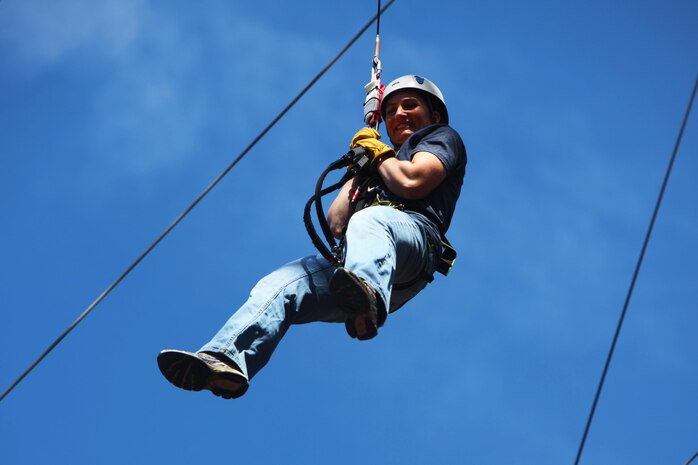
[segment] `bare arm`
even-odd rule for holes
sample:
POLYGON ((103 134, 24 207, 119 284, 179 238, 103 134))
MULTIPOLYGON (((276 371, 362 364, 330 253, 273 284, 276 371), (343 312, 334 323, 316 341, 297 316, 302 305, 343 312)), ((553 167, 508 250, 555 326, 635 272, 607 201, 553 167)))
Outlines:
POLYGON ((346 182, 329 208, 327 215, 327 221, 333 235, 337 238, 341 237, 348 223, 351 212, 350 198, 356 187, 357 181, 355 177, 346 182))
POLYGON ((411 160, 399 160, 395 158, 387 158, 378 162, 377 169, 389 190, 398 196, 408 200, 418 200, 424 198, 446 178, 447 172, 441 160, 432 153, 423 151, 415 154, 411 160))
MULTIPOLYGON (((377 169, 389 190, 395 194, 407 200, 416 200, 424 198, 446 178, 447 172, 442 162, 433 154, 429 152, 419 152, 410 160, 399 160, 395 158, 387 158, 378 162, 377 169)), ((351 215, 351 197, 357 186, 357 178, 353 178, 345 183, 330 207, 327 214, 327 222, 334 236, 339 239, 344 231, 351 215)))

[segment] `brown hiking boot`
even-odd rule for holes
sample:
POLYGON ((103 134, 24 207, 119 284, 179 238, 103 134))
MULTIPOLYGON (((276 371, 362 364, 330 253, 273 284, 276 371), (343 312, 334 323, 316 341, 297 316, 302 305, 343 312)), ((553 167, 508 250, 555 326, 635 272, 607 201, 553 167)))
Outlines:
POLYGON ((334 273, 330 282, 330 293, 336 304, 350 316, 345 323, 347 333, 353 338, 361 340, 367 340, 377 336, 378 328, 384 323, 386 315, 384 310, 379 307, 376 292, 370 285, 350 271, 344 268, 338 268, 334 273))
POLYGON ((197 353, 175 350, 164 350, 159 353, 157 360, 160 370, 167 380, 179 388, 192 391, 210 390, 215 395, 228 399, 240 397, 246 392, 249 386, 247 378, 237 367, 226 361, 225 356, 219 354, 197 353))

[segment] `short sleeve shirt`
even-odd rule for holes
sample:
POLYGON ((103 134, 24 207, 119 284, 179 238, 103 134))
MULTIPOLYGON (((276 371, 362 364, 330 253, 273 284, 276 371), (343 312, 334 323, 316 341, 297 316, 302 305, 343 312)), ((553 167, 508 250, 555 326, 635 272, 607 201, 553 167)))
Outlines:
POLYGON ((414 201, 406 201, 388 191, 384 191, 384 195, 387 199, 404 204, 407 210, 413 211, 421 214, 437 227, 441 234, 445 234, 449 227, 461 189, 463 182, 467 160, 465 147, 458 133, 452 128, 445 124, 436 124, 424 128, 412 134, 397 152, 397 159, 402 160, 411 160, 417 152, 429 152, 436 156, 446 168, 447 176, 426 198, 414 201))

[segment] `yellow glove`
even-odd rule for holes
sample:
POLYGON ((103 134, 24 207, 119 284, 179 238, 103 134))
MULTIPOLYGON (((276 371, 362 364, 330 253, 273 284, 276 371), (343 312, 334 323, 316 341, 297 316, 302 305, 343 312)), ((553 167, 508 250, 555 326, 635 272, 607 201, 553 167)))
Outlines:
POLYGON ((380 139, 381 135, 376 130, 369 127, 364 127, 357 132, 354 136, 352 140, 350 145, 350 149, 353 149, 357 147, 357 143, 359 140, 372 138, 375 139, 380 139))
POLYGON ((354 135, 349 148, 353 149, 360 146, 367 150, 371 166, 373 166, 375 162, 385 157, 392 157, 396 155, 394 150, 386 144, 378 140, 381 136, 377 131, 371 128, 363 128, 354 135))

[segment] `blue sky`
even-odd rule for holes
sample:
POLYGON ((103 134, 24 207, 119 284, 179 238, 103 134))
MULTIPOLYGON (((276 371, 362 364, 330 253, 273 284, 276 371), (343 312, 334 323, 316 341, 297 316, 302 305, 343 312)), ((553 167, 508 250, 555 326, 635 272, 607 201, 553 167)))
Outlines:
MULTIPOLYGON (((0 404, 0 463, 11 465, 46 463, 77 464, 301 463, 306 464, 395 463, 572 464, 599 377, 698 68, 698 5, 695 1, 475 2, 397 0, 381 21, 384 80, 414 71, 432 78, 445 93, 453 126, 462 134, 469 152, 468 174, 449 236, 460 253, 455 269, 390 318, 378 338, 364 343, 349 339, 340 325, 316 324, 293 328, 244 398, 234 401, 174 389, 161 377, 154 359, 161 348, 198 349, 243 301, 256 280, 283 262, 314 252, 300 217, 320 171, 345 151, 352 135, 361 125, 363 85, 369 80, 374 34, 369 31, 158 248, 0 404)), ((0 319, 0 389, 4 390, 177 216, 341 48, 375 12, 375 2, 196 2, 3 0, 0 4, 0 319)), ((596 464, 682 464, 698 450, 697 401, 698 249, 698 120, 695 113, 688 125, 581 463, 596 464)))

